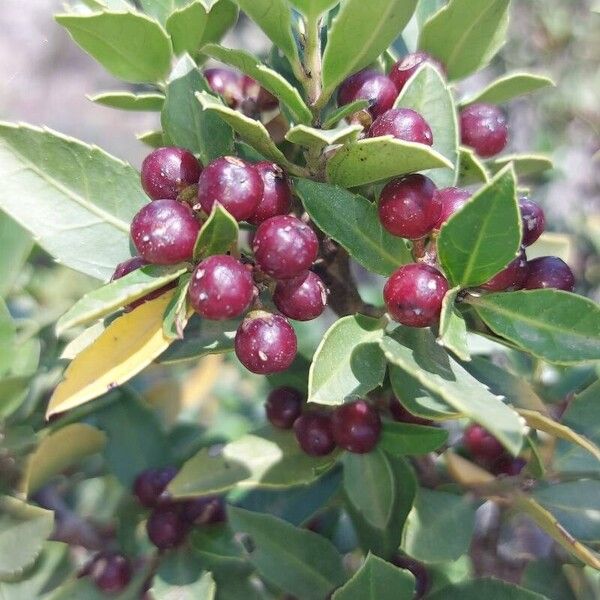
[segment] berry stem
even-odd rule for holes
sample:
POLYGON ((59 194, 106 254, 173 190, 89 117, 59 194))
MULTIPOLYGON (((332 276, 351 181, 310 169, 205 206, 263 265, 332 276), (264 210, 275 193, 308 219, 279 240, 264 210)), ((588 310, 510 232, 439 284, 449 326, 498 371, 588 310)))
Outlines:
POLYGON ((321 39, 320 35, 321 29, 321 17, 314 19, 306 20, 305 49, 304 69, 306 76, 305 83, 305 87, 309 103, 314 117, 313 122, 316 127, 320 125, 320 101, 322 93, 322 72, 321 39))

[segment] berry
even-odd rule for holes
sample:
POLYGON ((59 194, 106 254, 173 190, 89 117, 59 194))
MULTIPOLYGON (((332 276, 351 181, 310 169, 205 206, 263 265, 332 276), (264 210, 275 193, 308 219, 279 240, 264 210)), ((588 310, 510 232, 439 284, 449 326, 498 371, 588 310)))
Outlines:
POLYGON ((200 224, 190 207, 174 200, 165 199, 152 202, 146 205, 136 214, 131 224, 131 235, 134 243, 140 255, 147 261, 154 264, 169 265, 192 259, 196 239, 200 229, 200 224))
POLYGON ((183 189, 198 182, 202 169, 200 164, 193 154, 181 148, 175 147, 163 147, 155 150, 144 159, 141 170, 141 180, 143 188, 150 198, 154 200, 165 199, 175 200, 183 189))
POLYGON ((396 398, 392 398, 389 402, 388 406, 391 414, 394 421, 411 424, 429 426, 433 425, 433 421, 416 416, 409 412, 396 398))
POLYGON ((287 317, 301 321, 313 320, 322 314, 327 304, 327 291, 321 278, 310 270, 304 274, 288 280, 282 280, 277 283, 273 296, 273 301, 278 310, 287 317))
POLYGON ((124 590, 128 585, 132 577, 132 570, 131 565, 127 558, 120 554, 106 553, 98 553, 94 558, 88 569, 89 575, 97 588, 106 593, 111 594, 115 594, 124 590))
POLYGON ((241 81, 243 96, 254 101, 258 110, 261 111, 266 111, 275 109, 279 104, 278 99, 272 94, 262 87, 253 79, 247 75, 243 75, 241 81))
POLYGON ((539 238, 544 231, 545 227, 545 215, 543 209, 535 202, 525 197, 519 199, 519 204, 523 226, 523 233, 522 244, 525 246, 530 246, 539 238))
POLYGON ((265 160, 254 165, 262 179, 264 191, 256 209, 248 221, 253 224, 258 225, 269 218, 289 212, 291 204, 292 196, 291 187, 288 179, 280 167, 265 160))
POLYGON ((398 61, 393 67, 389 75, 389 79, 394 83, 399 93, 402 90, 407 82, 423 63, 427 63, 437 68, 441 74, 445 74, 445 69, 441 62, 440 62, 427 53, 422 51, 408 54, 398 61))
POLYGON ((248 309, 255 295, 254 283, 249 269, 236 259, 228 255, 215 255, 207 258, 200 262, 193 272, 188 293, 191 305, 198 314, 206 319, 217 320, 222 320, 234 318, 240 315, 248 309))
POLYGON ((517 257, 506 267, 486 283, 481 286, 485 290, 493 292, 508 291, 514 291, 522 288, 527 276, 528 266, 525 250, 521 248, 517 257))
POLYGON ((295 436, 302 450, 307 454, 313 456, 324 456, 331 453, 335 448, 335 441, 333 435, 331 418, 328 414, 315 411, 308 411, 297 419, 293 426, 295 436))
POLYGON ((443 224, 447 222, 452 215, 464 206, 471 197, 471 193, 466 190, 458 188, 451 187, 440 189, 435 191, 435 195, 441 204, 441 212, 435 225, 435 229, 439 229, 443 224))
POLYGON ((552 288, 567 291, 573 291, 575 286, 575 278, 572 271, 566 263, 558 257, 550 256, 537 258, 529 261, 527 267, 527 275, 523 287, 525 289, 531 289, 552 288))
POLYGON ((313 230, 305 223, 293 216, 276 216, 268 219, 259 226, 253 238, 253 249, 256 260, 260 268, 268 275, 277 279, 289 279, 300 275, 310 267, 317 257, 319 248, 318 240, 313 230))
POLYGON ((389 313, 394 320, 404 325, 412 327, 429 327, 438 321, 442 306, 443 299, 449 288, 448 281, 437 269, 428 265, 412 263, 401 267, 391 275, 384 287, 383 296, 389 313))
POLYGON ((301 415, 303 402, 303 397, 296 389, 289 387, 281 387, 271 391, 265 403, 266 414, 269 421, 273 426, 282 429, 291 429, 296 419, 301 415))
POLYGON ((491 464, 500 458, 504 455, 504 449, 500 442, 490 433, 486 429, 481 426, 476 424, 472 424, 466 428, 463 434, 463 442, 465 447, 474 459, 485 464, 491 464))
POLYGON ((463 144, 474 149, 480 157, 489 158, 499 153, 506 147, 508 140, 508 129, 506 115, 495 105, 479 103, 481 104, 472 104, 461 111, 460 116, 460 129, 463 144))
POLYGON ((492 465, 491 470, 494 475, 504 475, 513 477, 519 475, 528 462, 521 458, 514 458, 507 454, 505 454, 492 465))
POLYGON ((382 190, 379 202, 379 218, 385 229, 394 235, 414 240, 421 238, 431 232, 434 226, 438 221, 442 206, 439 196, 435 195, 436 188, 434 183, 428 178, 419 174, 415 174, 399 179, 392 180, 382 190))
POLYGON ((242 80, 240 74, 229 69, 219 68, 211 68, 204 71, 204 76, 210 88, 216 93, 222 96, 230 107, 236 107, 243 101, 242 80))
POLYGON ((236 157, 226 156, 217 159, 208 165, 203 171, 198 181, 198 200, 203 210, 209 215, 215 202, 219 202, 236 220, 241 221, 248 219, 254 214, 263 195, 264 189, 262 178, 254 166, 236 157))
POLYGON ((333 435, 338 446, 352 453, 368 453, 376 446, 380 436, 381 428, 381 420, 376 410, 363 399, 337 407, 331 418, 333 435))
POLYGON ((346 79, 339 88, 337 100, 339 106, 346 105, 358 100, 368 100, 370 103, 369 111, 374 119, 392 108, 398 94, 398 90, 392 81, 386 76, 372 70, 364 70, 346 79))
POLYGON ((157 548, 162 550, 179 546, 184 540, 188 530, 188 525, 184 520, 178 507, 174 505, 169 505, 163 507, 155 508, 150 515, 146 524, 147 533, 150 540, 157 548))
POLYGON ((269 374, 286 370, 294 360, 297 350, 297 341, 295 331, 284 317, 260 311, 255 311, 248 314, 236 332, 235 341, 235 353, 242 364, 250 371, 257 374, 269 374))
POLYGON ((166 487, 177 473, 177 468, 171 466, 146 470, 140 473, 135 480, 133 487, 133 492, 140 504, 148 508, 154 507, 168 499, 165 494, 166 487))
POLYGON ((401 108, 391 109, 377 117, 369 129, 367 136, 371 138, 390 135, 400 140, 425 144, 431 146, 433 145, 433 135, 430 126, 420 114, 411 109, 401 108))
POLYGON ((208 496, 202 498, 186 501, 181 505, 181 516, 185 522, 195 525, 205 525, 221 523, 226 521, 226 517, 225 504, 223 500, 220 496, 208 496))

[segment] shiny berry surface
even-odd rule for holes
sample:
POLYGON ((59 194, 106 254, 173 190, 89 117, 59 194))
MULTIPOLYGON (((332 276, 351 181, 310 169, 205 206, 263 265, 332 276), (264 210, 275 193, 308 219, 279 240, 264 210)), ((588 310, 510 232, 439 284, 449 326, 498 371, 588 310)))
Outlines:
POLYGON ((322 314, 327 304, 327 291, 323 282, 320 277, 310 270, 304 274, 288 280, 282 280, 277 283, 273 296, 273 302, 280 312, 289 318, 301 321, 308 321, 316 318, 322 314))
POLYGON ((235 353, 242 364, 250 371, 257 374, 268 374, 286 370, 294 360, 297 350, 297 341, 295 331, 284 317, 260 311, 256 311, 248 315, 237 330, 235 338, 235 353))
POLYGON ((291 429, 296 419, 301 415, 304 399, 301 393, 296 389, 289 387, 282 387, 272 390, 269 394, 265 403, 265 407, 267 418, 273 426, 282 429, 291 429))
POLYGON ((374 449, 379 439, 381 430, 381 421, 376 409, 362 399, 339 407, 334 411, 331 418, 333 435, 335 441, 338 446, 352 453, 367 453, 374 449))
POLYGON ((377 117, 369 129, 368 136, 371 138, 390 135, 400 140, 419 143, 431 146, 433 145, 433 135, 430 126, 422 116, 414 110, 405 108, 398 108, 389 110, 377 117))
POLYGON ((409 264, 401 267, 389 278, 384 287, 383 295, 388 312, 394 320, 404 325, 412 327, 427 327, 436 323, 439 319, 443 299, 449 288, 448 281, 438 270, 431 266, 424 264, 409 264))
POLYGON ((177 468, 169 466, 167 467, 155 468, 146 470, 139 474, 135 480, 133 486, 133 492, 140 504, 146 507, 150 508, 154 507, 168 499, 165 494, 165 490, 167 486, 177 473, 177 468))
POLYGON ((226 156, 217 159, 205 167, 198 181, 198 200, 205 213, 210 213, 215 202, 219 202, 236 220, 241 221, 248 219, 254 214, 263 195, 264 189, 262 178, 253 165, 236 157, 226 156))
POLYGON ((258 225, 269 218, 288 213, 291 207, 292 195, 290 183, 286 175, 278 165, 266 161, 262 161, 254 165, 262 179, 264 191, 254 212, 248 221, 253 224, 258 225))
POLYGON ((419 239, 432 231, 439 218, 441 210, 441 203, 439 197, 435 194, 436 188, 434 183, 428 178, 417 173, 400 179, 391 180, 383 189, 380 196, 378 208, 380 220, 385 229, 394 235, 410 239, 419 239))
POLYGON ((481 103, 470 105, 460 112, 460 127, 462 143, 471 148, 481 157, 488 158, 496 155, 506 147, 508 140, 508 126, 506 117, 502 110, 495 105, 481 103))
POLYGON ((375 118, 392 108, 398 93, 396 86, 388 77, 376 71, 370 70, 364 70, 346 79, 339 88, 337 100, 339 106, 346 105, 358 100, 366 100, 370 102, 369 112, 375 118))
POLYGON ((435 225, 435 229, 439 229, 443 224, 449 220, 452 215, 463 207, 471 197, 471 193, 464 189, 451 187, 435 190, 435 197, 439 200, 441 207, 440 214, 435 225))
POLYGON ((143 188, 150 198, 154 200, 165 199, 175 200, 181 191, 187 187, 196 184, 202 169, 200 164, 193 154, 181 148, 175 147, 163 147, 155 150, 144 159, 141 170, 141 180, 143 188))
POLYGON ((528 271, 528 265, 525 251, 522 247, 517 257, 506 267, 481 287, 486 290, 491 292, 510 291, 516 291, 523 287, 528 271))
POLYGON ((241 315, 248 309, 255 296, 255 288, 251 273, 241 262, 229 255, 215 255, 205 259, 198 264, 191 277, 188 295, 191 305, 198 314, 206 319, 217 320, 231 319, 241 315))
POLYGON ((525 197, 519 200, 519 206, 522 219, 523 230, 522 245, 529 246, 539 239, 545 229, 545 215, 543 210, 539 204, 525 197))
POLYGON ((157 548, 162 550, 177 547, 183 542, 186 536, 189 526, 184 520, 181 513, 180 507, 173 505, 159 507, 154 509, 149 516, 146 524, 146 528, 149 539, 157 548))
POLYGON ((167 265, 187 261, 192 259, 195 242, 200 229, 200 224, 190 207, 174 200, 156 200, 146 205, 136 214, 131 224, 131 236, 138 252, 148 263, 167 265))
POLYGON ((296 420, 293 427, 295 436, 297 441, 304 453, 313 456, 324 456, 330 454, 335 448, 335 441, 333 435, 331 417, 327 414, 315 411, 310 411, 305 413, 296 420))
POLYGON ((132 568, 128 559, 122 555, 111 553, 99 553, 93 560, 89 568, 89 576, 97 587, 104 592, 110 594, 115 594, 124 590, 130 582, 132 577, 132 568))
POLYGON ((240 74, 230 69, 220 68, 211 68, 205 70, 203 74, 210 88, 216 93, 222 96, 227 104, 231 107, 237 107, 243 100, 242 78, 240 74))
POLYGON ((277 279, 287 279, 295 277, 301 274, 309 268, 317 258, 319 247, 317 236, 309 226, 294 216, 275 216, 263 222, 258 228, 254 236, 252 246, 257 263, 263 272, 277 279))
POLYGON ((389 77, 395 85, 399 93, 402 90, 407 82, 423 63, 427 63, 437 68, 443 76, 445 73, 444 65, 427 53, 422 51, 412 53, 408 54, 399 60, 393 67, 389 75, 389 77))
POLYGON ((486 429, 481 426, 476 424, 472 424, 466 428, 463 434, 463 443, 465 447, 474 459, 484 462, 492 463, 500 458, 504 455, 504 449, 500 442, 490 433, 486 429))
POLYGON ((575 277, 569 266, 560 258, 552 256, 547 256, 529 260, 527 268, 527 275, 523 287, 525 289, 535 289, 550 288, 567 291, 573 291, 575 286, 575 277))
POLYGON ((392 417, 394 421, 411 424, 429 426, 434 424, 433 421, 414 415, 407 410, 396 398, 392 398, 389 402, 388 406, 392 417))
POLYGON ((182 519, 189 524, 198 525, 206 525, 226 522, 226 512, 224 499, 219 496, 208 496, 183 502, 180 507, 182 519))

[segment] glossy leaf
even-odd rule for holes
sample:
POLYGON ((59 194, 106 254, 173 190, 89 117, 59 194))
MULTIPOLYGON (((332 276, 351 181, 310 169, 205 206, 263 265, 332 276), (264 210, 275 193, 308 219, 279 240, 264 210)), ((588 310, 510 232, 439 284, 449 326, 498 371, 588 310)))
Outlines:
POLYGON ((163 319, 163 334, 170 340, 183 339, 185 327, 189 318, 193 311, 188 305, 188 292, 191 276, 188 273, 180 278, 176 291, 165 311, 163 319))
POLYGON ((493 579, 478 579, 451 585, 438 590, 428 598, 431 600, 480 600, 484 598, 487 600, 547 600, 544 596, 499 580, 493 579))
POLYGON ((161 111, 165 99, 162 94, 154 93, 144 93, 136 94, 129 92, 108 92, 87 97, 94 103, 112 108, 129 111, 161 111))
POLYGON ((553 163, 551 158, 544 155, 525 154, 523 155, 510 155, 497 158, 487 164, 492 172, 497 172, 509 164, 512 164, 516 174, 520 177, 526 177, 540 174, 553 168, 553 163))
POLYGON ((295 190, 311 218, 319 228, 345 248, 354 259, 370 271, 383 275, 389 275, 402 265, 411 261, 411 256, 405 241, 388 233, 380 223, 376 205, 361 197, 339 187, 298 178, 295 182, 295 190))
POLYGON ((323 122, 323 129, 331 129, 338 125, 343 119, 369 107, 369 100, 357 100, 353 102, 342 106, 329 113, 323 122))
POLYGON ((498 174, 495 178, 482 188, 458 211, 441 227, 437 245, 439 258, 444 271, 453 285, 464 287, 473 287, 485 283, 500 271, 514 259, 519 249, 522 235, 522 225, 516 195, 516 179, 510 167, 498 174))
POLYGON ((458 185, 465 186, 480 183, 487 183, 491 177, 486 166, 472 150, 464 147, 459 147, 459 167, 456 181, 458 185))
POLYGON ((29 255, 33 247, 34 242, 27 230, 22 227, 6 214, 0 211, 0 238, 7 247, 11 249, 10 253, 0 253, 0 297, 4 297, 12 288, 15 282, 22 271, 21 270, 29 255))
POLYGON ((359 134, 364 129, 359 125, 350 125, 340 129, 330 130, 313 128, 302 125, 296 125, 287 132, 285 137, 289 142, 300 145, 307 148, 320 149, 330 145, 341 144, 356 140, 359 134))
POLYGON ((237 243, 239 232, 239 227, 237 222, 221 204, 215 203, 210 215, 202 227, 199 233, 194 250, 194 259, 199 260, 217 254, 224 254, 231 249, 231 247, 237 243))
POLYGON ((450 289, 444 298, 440 318, 438 341, 440 345, 451 351, 460 359, 466 361, 471 360, 467 337, 467 326, 464 318, 457 309, 455 304, 457 296, 460 291, 460 286, 450 289))
POLYGON ((494 81, 482 90, 470 96, 461 102, 461 106, 482 102, 482 103, 501 104, 520 96, 528 94, 544 88, 554 86, 554 82, 549 77, 527 73, 519 72, 517 73, 509 73, 494 81))
POLYGON ((383 424, 382 432, 380 440, 380 447, 386 452, 395 456, 416 455, 420 455, 435 451, 447 442, 448 436, 448 432, 442 428, 388 421, 383 424))

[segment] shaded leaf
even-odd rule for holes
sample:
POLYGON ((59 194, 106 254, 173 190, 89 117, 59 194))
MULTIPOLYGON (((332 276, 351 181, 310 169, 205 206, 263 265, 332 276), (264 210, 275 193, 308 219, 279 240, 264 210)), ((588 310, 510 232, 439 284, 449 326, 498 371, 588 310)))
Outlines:
POLYGON ((553 168, 553 163, 550 157, 543 155, 526 154, 528 155, 510 155, 497 158, 487 163, 487 165, 492 172, 497 172, 504 168, 507 164, 512 164, 516 174, 520 177, 525 177, 540 174, 553 168))
POLYGON ((491 177, 487 170, 486 166, 472 150, 464 147, 459 147, 459 167, 457 179, 457 185, 464 186, 480 183, 487 183, 491 177))
POLYGON ((455 287, 448 291, 444 298, 440 318, 438 341, 440 345, 453 352, 456 356, 462 360, 467 361, 471 359, 468 345, 467 334, 467 326, 463 317, 457 309, 455 304, 457 296, 460 291, 460 287, 455 287))
POLYGON ((544 596, 507 583, 499 580, 491 579, 477 579, 470 581, 451 585, 443 588, 430 596, 430 600, 480 600, 484 598, 487 600, 547 600, 544 596))
POLYGON ((215 600, 217 587, 211 573, 202 570, 202 564, 193 554, 179 550, 168 554, 160 561, 160 565, 152 581, 151 593, 154 600, 215 600))
POLYGON ((169 339, 174 340, 183 338, 185 326, 192 311, 188 306, 188 292, 191 275, 185 275, 181 277, 175 293, 165 311, 163 319, 163 334, 169 339))
POLYGON ((4 252, 0 253, 0 297, 6 296, 11 290, 22 271, 22 269, 33 247, 34 243, 32 238, 27 230, 22 227, 10 217, 6 214, 0 211, 0 238, 3 244, 6 248, 10 248, 10 252, 4 252))
POLYGON ((144 93, 136 94, 129 92, 107 92, 87 97, 93 102, 100 105, 122 110, 133 111, 161 111, 165 99, 162 94, 154 93, 144 93))
POLYGON ((208 218, 200 230, 194 249, 194 260, 199 260, 213 255, 224 254, 231 249, 232 246, 237 243, 239 232, 239 227, 237 222, 221 204, 216 202, 208 218))
POLYGON ((370 104, 368 100, 358 100, 340 107, 329 113, 323 122, 322 129, 330 129, 334 127, 344 119, 364 109, 368 108, 370 104))
POLYGON ((422 455, 436 450, 446 443, 448 439, 448 432, 442 428, 396 422, 384 422, 382 432, 379 444, 384 451, 395 456, 414 455, 422 455))

